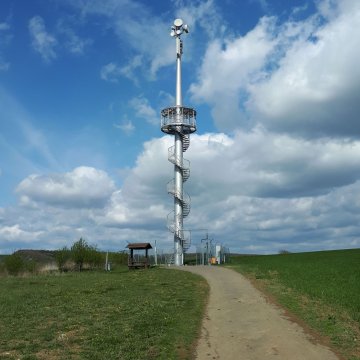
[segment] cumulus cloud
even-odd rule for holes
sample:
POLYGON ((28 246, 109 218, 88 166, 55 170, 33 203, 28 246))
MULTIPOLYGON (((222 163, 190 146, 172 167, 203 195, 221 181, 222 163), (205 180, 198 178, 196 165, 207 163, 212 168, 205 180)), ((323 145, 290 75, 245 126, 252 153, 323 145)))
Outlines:
POLYGON ((291 19, 281 24, 276 17, 263 17, 255 28, 243 36, 215 40, 210 43, 199 72, 199 81, 191 85, 192 99, 210 103, 215 121, 219 129, 231 130, 238 127, 244 128, 260 123, 272 130, 291 133, 307 137, 320 136, 359 136, 360 128, 358 123, 360 71, 356 64, 359 57, 360 33, 356 35, 360 28, 360 5, 357 1, 343 0, 336 7, 333 2, 323 1, 318 2, 320 11, 304 20, 295 21, 291 19))
POLYGON ((246 114, 244 110, 239 107, 240 100, 246 100, 247 96, 244 86, 261 75, 259 70, 263 68, 268 57, 277 43, 270 29, 274 27, 274 19, 270 18, 263 18, 256 27, 245 36, 232 40, 228 40, 224 43, 219 39, 212 40, 209 45, 205 54, 203 62, 199 72, 199 81, 191 85, 190 90, 193 96, 193 100, 197 102, 204 101, 211 104, 213 116, 216 123, 219 128, 229 130, 242 125, 246 122, 246 114))
POLYGON ((28 28, 29 28, 30 35, 32 40, 32 46, 35 51, 39 53, 45 62, 50 62, 57 57, 55 50, 58 43, 55 37, 51 34, 47 32, 43 18, 39 16, 35 16, 30 19, 28 28))
POLYGON ((28 243, 36 240, 43 232, 41 231, 33 231, 33 232, 25 230, 22 229, 19 224, 17 224, 10 226, 6 226, 0 227, 0 238, 1 236, 2 241, 7 242, 14 242, 12 241, 24 242, 28 243))
MULTIPOLYGON (((278 137, 261 129, 251 133, 239 132, 233 137, 223 134, 192 135, 188 157, 191 161, 191 176, 185 186, 192 199, 192 211, 184 226, 189 229, 207 228, 220 241, 227 243, 233 250, 249 252, 276 252, 285 247, 291 251, 330 249, 337 248, 340 233, 345 248, 358 244, 357 236, 358 229, 353 225, 360 213, 360 197, 352 195, 360 185, 359 160, 360 143, 356 142, 345 142, 326 140, 314 142, 284 136, 278 137), (343 174, 337 170, 341 166, 343 174)), ((121 190, 114 192, 104 212, 95 216, 93 220, 106 227, 145 229, 165 228, 167 214, 171 212, 173 204, 171 197, 166 194, 166 182, 173 177, 173 168, 167 161, 167 149, 172 143, 168 136, 147 142, 142 153, 138 158, 136 166, 128 172, 121 190)))
POLYGON ((110 197, 115 187, 114 183, 104 171, 93 168, 82 166, 75 169, 69 173, 48 175, 30 175, 19 184, 16 191, 22 196, 22 201, 26 204, 31 201, 36 203, 39 202, 54 206, 73 207, 77 208, 88 207, 102 207, 110 197))
MULTIPOLYGON (((107 205, 104 212, 96 217, 96 221, 104 225, 117 227, 147 229, 154 231, 166 230, 166 216, 171 210, 166 206, 169 198, 166 191, 166 184, 171 178, 173 169, 167 159, 168 147, 171 146, 169 137, 164 137, 160 139, 154 139, 145 143, 142 153, 138 157, 135 166, 127 172, 121 189, 113 193, 110 201, 107 205)), ((162 236, 167 235, 166 232, 162 236)))
MULTIPOLYGON (((234 251, 268 253, 285 248, 291 251, 330 249, 341 247, 354 247, 359 245, 360 196, 359 141, 343 141, 331 139, 307 140, 286 135, 279 136, 262 128, 257 128, 250 132, 238 131, 232 136, 216 133, 191 136, 191 145, 185 156, 191 159, 191 177, 183 186, 192 198, 191 214, 184 223, 187 229, 205 228, 217 241, 225 243, 234 251)), ((19 210, 3 210, 1 230, 8 235, 18 229, 34 234, 41 231, 53 239, 50 243, 42 232, 36 237, 56 248, 83 236, 101 246, 115 249, 125 245, 127 241, 139 241, 145 237, 151 241, 157 239, 160 247, 172 248, 172 236, 166 229, 166 219, 173 207, 172 197, 167 194, 166 184, 173 176, 173 166, 167 161, 168 149, 174 142, 170 135, 146 142, 135 166, 127 171, 120 188, 116 188, 108 173, 93 168, 79 167, 68 173, 52 175, 32 175, 23 180, 17 188, 19 195, 29 202, 19 210), (25 219, 20 228, 16 227, 12 219, 25 219)), ((194 232, 193 242, 198 242, 194 232)))
POLYGON ((357 119, 357 115, 359 111, 360 73, 358 66, 356 66, 359 55, 360 33, 354 34, 359 29, 360 21, 360 5, 355 9, 345 9, 329 22, 315 29, 311 39, 295 41, 280 62, 278 70, 272 73, 269 79, 254 85, 250 89, 249 109, 269 127, 278 130, 303 134, 307 136, 322 135, 360 135, 360 129, 357 119))

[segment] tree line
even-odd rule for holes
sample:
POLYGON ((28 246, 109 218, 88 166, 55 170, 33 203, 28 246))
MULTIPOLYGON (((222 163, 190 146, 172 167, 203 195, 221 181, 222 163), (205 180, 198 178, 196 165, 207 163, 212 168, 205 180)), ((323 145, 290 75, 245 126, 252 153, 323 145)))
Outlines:
MULTIPOLYGON (((106 254, 98 249, 96 245, 90 245, 85 239, 81 238, 79 240, 74 242, 70 248, 66 247, 67 246, 53 252, 54 259, 56 263, 57 267, 60 272, 71 271, 77 271, 102 269, 105 265, 106 254)), ((11 275, 15 275, 26 272, 29 273, 36 273, 40 265, 37 261, 26 259, 16 252, 11 255, 5 257, 3 263, 1 264, 3 272, 4 270, 11 275)), ((115 265, 127 265, 127 254, 122 252, 111 252, 109 254, 108 261, 115 265)))

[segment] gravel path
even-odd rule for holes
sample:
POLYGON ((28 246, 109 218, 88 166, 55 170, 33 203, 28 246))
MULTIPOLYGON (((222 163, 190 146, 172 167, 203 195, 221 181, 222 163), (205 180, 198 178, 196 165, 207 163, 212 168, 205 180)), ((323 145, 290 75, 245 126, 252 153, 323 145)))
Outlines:
POLYGON ((197 350, 197 359, 202 360, 216 359, 231 360, 264 360, 268 359, 287 360, 334 360, 339 359, 328 348, 310 341, 308 336, 299 325, 287 319, 282 310, 267 302, 262 294, 252 286, 250 282, 240 274, 232 270, 214 266, 185 266, 180 269, 202 275, 208 282, 210 286, 210 297, 202 328, 202 333, 197 350))

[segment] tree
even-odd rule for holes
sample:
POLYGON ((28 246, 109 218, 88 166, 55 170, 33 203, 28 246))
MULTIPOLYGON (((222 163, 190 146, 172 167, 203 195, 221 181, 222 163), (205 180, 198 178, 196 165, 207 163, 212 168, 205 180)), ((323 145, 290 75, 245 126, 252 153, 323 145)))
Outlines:
POLYGON ((55 258, 59 271, 63 273, 64 269, 65 264, 70 257, 70 253, 69 249, 65 246, 61 249, 56 251, 55 254, 55 258))
POLYGON ((83 268, 83 266, 86 261, 88 256, 89 248, 90 248, 86 241, 82 238, 80 238, 80 240, 74 243, 71 248, 71 257, 77 266, 79 271, 81 272, 83 268))
POLYGON ((279 254, 284 255, 292 253, 291 252, 287 250, 283 249, 279 251, 279 254))

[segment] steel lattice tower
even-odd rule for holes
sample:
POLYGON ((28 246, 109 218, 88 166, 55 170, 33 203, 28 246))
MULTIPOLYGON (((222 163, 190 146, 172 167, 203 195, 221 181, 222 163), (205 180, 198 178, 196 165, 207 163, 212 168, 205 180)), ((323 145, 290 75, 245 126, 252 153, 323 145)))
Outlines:
POLYGON ((182 106, 181 72, 181 61, 183 50, 183 44, 180 37, 184 32, 188 34, 188 26, 184 24, 181 19, 175 19, 170 35, 175 38, 176 42, 176 102, 175 106, 163 109, 161 112, 161 129, 164 133, 174 135, 176 144, 168 149, 168 159, 174 166, 174 177, 167 185, 167 190, 174 198, 174 210, 168 216, 168 228, 174 235, 174 264, 178 266, 183 265, 183 255, 189 248, 191 244, 190 231, 183 230, 183 219, 189 215, 190 209, 190 196, 183 191, 183 183, 190 177, 190 162, 183 158, 183 153, 189 148, 190 142, 190 134, 196 131, 196 110, 192 108, 182 106))

